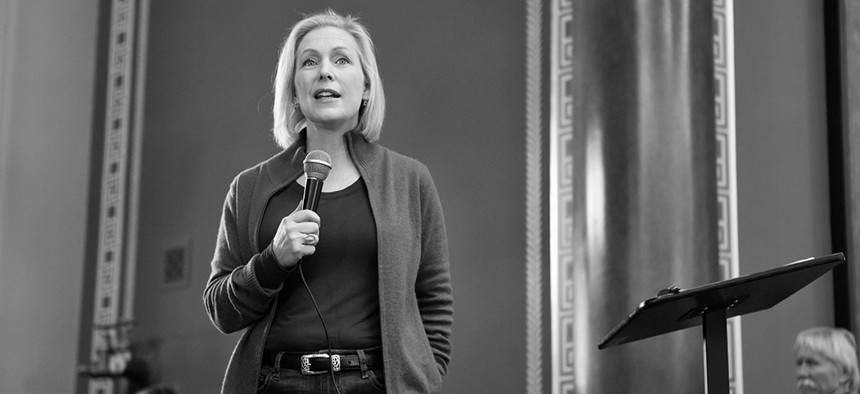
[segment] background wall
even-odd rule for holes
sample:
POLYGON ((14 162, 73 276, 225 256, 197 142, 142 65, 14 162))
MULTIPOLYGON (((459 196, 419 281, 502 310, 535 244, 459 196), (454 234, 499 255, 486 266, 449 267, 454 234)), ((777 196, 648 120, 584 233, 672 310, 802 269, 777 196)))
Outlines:
POLYGON ((58 2, 47 0, 0 0, 0 316, 0 393, 24 393, 71 392, 76 375, 76 361, 86 225, 96 46, 97 0, 58 2))
POLYGON ((369 27, 378 50, 378 61, 387 97, 387 117, 380 143, 425 162, 433 174, 445 211, 449 237, 455 304, 454 353, 445 384, 447 393, 471 392, 480 381, 480 392, 520 392, 525 388, 524 173, 525 6, 523 2, 445 1, 404 3, 367 1, 263 1, 252 7, 241 1, 211 3, 154 1, 152 5, 148 56, 136 313, 139 323, 135 335, 156 352, 162 383, 177 386, 184 392, 214 392, 220 384, 229 356, 239 335, 223 336, 210 324, 200 298, 208 275, 221 208, 229 183, 237 173, 278 152, 271 138, 272 78, 281 42, 299 16, 331 5, 339 12, 360 15, 369 27), (185 286, 160 286, 165 250, 185 245, 190 251, 190 278, 185 286))
MULTIPOLYGON (((739 235, 741 275, 772 268, 799 259, 831 253, 829 218, 826 117, 822 1, 759 0, 734 2, 736 63, 739 235)), ((833 325, 832 279, 829 273, 774 308, 743 317, 744 388, 746 393, 781 393, 795 392, 793 341, 797 332, 813 325, 833 325)))
MULTIPOLYGON (((436 177, 448 220, 456 303, 454 358, 446 384, 449 392, 466 392, 478 382, 491 384, 487 392, 523 392, 522 182, 523 4, 485 1, 396 4, 357 3, 374 34, 390 106, 383 143, 426 162, 436 177)), ((0 314, 0 393, 69 392, 75 378, 77 323, 80 313, 91 128, 98 1, 0 0, 0 314)), ((270 82, 278 44, 299 11, 313 11, 323 6, 315 2, 265 2, 275 10, 259 14, 233 1, 204 6, 154 2, 148 112, 171 118, 171 122, 148 116, 145 138, 147 163, 162 161, 182 164, 169 170, 190 177, 184 183, 147 173, 143 210, 163 205, 168 211, 142 221, 141 226, 152 231, 141 243, 140 281, 159 290, 157 271, 165 248, 190 240, 192 263, 189 285, 139 297, 140 339, 161 349, 161 359, 181 363, 216 386, 236 337, 219 335, 206 319, 200 300, 222 200, 231 176, 275 152, 269 138, 270 82), (189 35, 190 40, 171 43, 173 33, 189 35)), ((822 29, 820 2, 763 0, 735 3, 741 273, 757 272, 803 257, 829 253, 822 29)), ((824 277, 779 306, 744 318, 745 392, 794 392, 792 342, 796 332, 807 326, 832 323, 830 280, 824 277)), ((163 381, 187 384, 179 379, 187 370, 164 372, 163 381)), ((337 10, 358 10, 352 2, 334 3, 337 10)))

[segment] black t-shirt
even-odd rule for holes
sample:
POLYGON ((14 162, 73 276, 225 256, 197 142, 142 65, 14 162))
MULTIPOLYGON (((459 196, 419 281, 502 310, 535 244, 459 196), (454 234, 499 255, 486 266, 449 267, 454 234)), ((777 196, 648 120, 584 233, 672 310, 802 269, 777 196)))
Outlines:
MULTIPOLYGON (((310 289, 317 303, 328 330, 332 349, 358 349, 381 345, 378 289, 377 242, 375 222, 373 218, 365 183, 360 179, 347 188, 329 193, 322 193, 317 211, 321 219, 320 236, 314 255, 303 258, 301 267, 310 289)), ((258 269, 258 277, 263 286, 277 287, 278 282, 271 279, 286 277, 278 299, 277 311, 267 337, 266 349, 281 351, 315 351, 327 348, 323 327, 297 269, 286 275, 282 273, 267 275, 278 270, 270 250, 264 256, 263 269, 258 269)), ((266 249, 273 239, 282 218, 293 212, 302 198, 304 188, 294 182, 272 196, 264 212, 259 235, 260 250, 266 249)))

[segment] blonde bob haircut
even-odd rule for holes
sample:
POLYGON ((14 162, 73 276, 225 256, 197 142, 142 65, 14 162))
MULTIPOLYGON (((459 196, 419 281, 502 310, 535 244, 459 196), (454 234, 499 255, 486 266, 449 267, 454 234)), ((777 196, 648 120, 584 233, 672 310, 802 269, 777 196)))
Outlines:
POLYGON ((847 393, 857 394, 860 389, 860 370, 858 370, 858 360, 856 350, 856 341, 854 335, 849 331, 843 328, 815 327, 803 331, 798 334, 794 346, 795 353, 802 349, 807 349, 819 354, 843 370, 848 377, 847 381, 842 383, 847 393))
POLYGON ((300 131, 307 127, 307 120, 298 106, 294 81, 296 70, 296 51, 302 39, 314 29, 331 26, 342 29, 354 37, 358 45, 358 55, 368 93, 366 106, 359 110, 358 124, 355 131, 360 133, 370 142, 376 142, 380 135, 385 113, 385 102, 383 89, 374 52, 374 46, 367 29, 357 18, 350 15, 342 16, 330 9, 306 17, 294 25, 280 52, 274 85, 274 104, 273 108, 274 122, 273 132, 276 143, 282 148, 287 148, 297 137, 300 131))

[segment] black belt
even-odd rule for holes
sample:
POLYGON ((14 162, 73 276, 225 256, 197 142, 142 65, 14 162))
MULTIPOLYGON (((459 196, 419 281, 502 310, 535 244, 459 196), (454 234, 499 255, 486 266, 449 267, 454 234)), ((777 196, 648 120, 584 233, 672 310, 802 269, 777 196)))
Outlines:
POLYGON ((382 367, 382 349, 378 347, 362 351, 364 355, 364 367, 362 367, 361 357, 358 350, 333 350, 331 354, 325 351, 317 353, 306 353, 265 351, 262 360, 264 365, 299 371, 304 375, 314 375, 326 373, 330 371, 336 372, 348 370, 357 370, 378 369, 382 367), (279 354, 282 354, 278 366, 276 362, 279 354))

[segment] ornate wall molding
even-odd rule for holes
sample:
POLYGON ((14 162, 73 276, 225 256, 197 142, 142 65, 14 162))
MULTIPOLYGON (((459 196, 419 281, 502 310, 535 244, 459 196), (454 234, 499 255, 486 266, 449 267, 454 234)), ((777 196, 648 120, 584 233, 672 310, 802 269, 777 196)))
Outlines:
POLYGON ((143 93, 142 84, 145 60, 144 52, 146 35, 145 29, 148 16, 148 0, 112 0, 104 120, 104 138, 100 195, 93 322, 90 356, 88 393, 105 394, 125 391, 115 378, 125 367, 131 356, 128 344, 133 315, 136 233, 141 137, 135 130, 142 130, 143 93))
MULTIPOLYGON (((714 55, 716 136, 718 219, 718 243, 720 270, 720 279, 723 280, 739 276, 739 251, 738 244, 736 140, 735 113, 733 0, 714 0, 714 55)), ((741 338, 741 317, 729 319, 727 330, 729 345, 729 366, 730 388, 733 394, 743 394, 741 338)))
POLYGON ((568 148, 573 138, 573 94, 567 87, 571 86, 573 71, 573 59, 574 50, 571 24, 573 20, 573 8, 571 0, 553 0, 551 4, 550 104, 549 182, 550 198, 550 275, 551 331, 552 393, 574 393, 576 389, 575 374, 575 345, 576 331, 574 315, 576 299, 573 295, 575 290, 574 279, 577 275, 565 275, 575 269, 573 256, 575 252, 572 243, 573 207, 573 151, 568 148))

